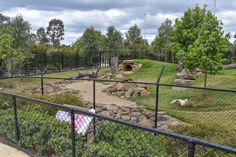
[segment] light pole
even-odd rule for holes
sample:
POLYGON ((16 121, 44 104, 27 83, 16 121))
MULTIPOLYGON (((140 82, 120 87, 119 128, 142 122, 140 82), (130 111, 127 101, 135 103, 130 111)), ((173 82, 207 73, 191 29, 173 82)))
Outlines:
POLYGON ((144 13, 144 38, 146 41, 146 15, 148 14, 144 13))

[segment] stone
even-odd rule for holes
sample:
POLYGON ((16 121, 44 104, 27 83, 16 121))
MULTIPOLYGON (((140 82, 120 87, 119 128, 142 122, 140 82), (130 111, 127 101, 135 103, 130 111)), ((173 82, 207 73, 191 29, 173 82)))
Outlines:
POLYGON ((100 112, 100 114, 106 116, 110 116, 110 112, 105 110, 104 110, 100 112))
POLYGON ((124 74, 126 77, 126 75, 130 75, 134 73, 133 71, 125 71, 121 74, 124 74))
POLYGON ((122 91, 117 91, 116 94, 116 96, 120 97, 125 93, 122 91))
POLYGON ((121 118, 122 120, 129 121, 131 118, 130 117, 126 115, 122 115, 121 118))
POLYGON ((133 60, 123 60, 122 63, 125 64, 134 64, 136 62, 133 60))
POLYGON ((126 90, 127 91, 136 87, 136 84, 132 83, 124 83, 124 88, 123 86, 124 90, 126 90))
POLYGON ((111 111, 115 113, 119 112, 118 111, 118 107, 116 105, 112 104, 110 105, 105 105, 104 108, 109 111, 111 111))
POLYGON ((116 90, 121 91, 119 90, 123 90, 124 86, 124 84, 119 82, 114 86, 116 86, 116 90))
POLYGON ((111 72, 112 74, 116 74, 118 71, 118 57, 114 57, 112 58, 111 59, 111 72))
POLYGON ((192 80, 176 79, 175 78, 174 83, 175 85, 180 86, 185 86, 189 87, 192 86, 192 80))
POLYGON ((138 121, 136 117, 132 117, 130 120, 131 123, 137 123, 138 121))
POLYGON ((122 79, 124 76, 122 74, 118 74, 114 76, 116 77, 114 78, 118 79, 122 79))
POLYGON ((177 73, 177 78, 180 79, 193 80, 197 79, 196 78, 196 75, 192 74, 193 73, 187 72, 184 68, 181 72, 177 73))
POLYGON ((142 90, 140 94, 140 96, 146 96, 150 95, 150 92, 149 91, 145 89, 146 90, 142 90))
POLYGON ((236 63, 231 64, 226 65, 222 66, 225 68, 223 69, 229 69, 236 68, 236 63))
POLYGON ((133 89, 129 89, 126 93, 125 91, 125 97, 129 98, 132 97, 133 93, 133 89))
POLYGON ((144 119, 138 122, 138 123, 145 126, 153 127, 154 124, 153 121, 152 121, 149 119, 144 119))
POLYGON ((141 113, 139 112, 133 112, 130 114, 134 117, 139 118, 137 117, 141 116, 141 113))

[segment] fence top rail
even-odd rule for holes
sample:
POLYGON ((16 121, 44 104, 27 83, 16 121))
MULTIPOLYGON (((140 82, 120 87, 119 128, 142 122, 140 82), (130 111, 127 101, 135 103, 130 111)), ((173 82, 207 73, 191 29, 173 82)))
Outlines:
MULTIPOLYGON (((114 82, 119 83, 117 82, 124 83, 138 84, 151 85, 156 85, 170 87, 176 87, 190 89, 196 89, 203 90, 216 91, 229 92, 236 93, 236 90, 228 89, 217 88, 201 87, 191 86, 191 87, 176 85, 172 84, 168 84, 152 82, 133 81, 125 80, 115 80, 103 79, 99 79, 95 78, 95 81, 102 82, 114 82)), ((51 79, 68 80, 84 80, 91 81, 94 79, 90 78, 77 78, 77 79, 62 77, 44 77, 44 79, 51 79)), ((0 78, 0 80, 9 79, 26 78, 42 78, 39 76, 21 76, 17 77, 8 77, 0 78)))
POLYGON ((216 149, 233 154, 236 154, 236 148, 235 148, 228 146, 214 143, 209 141, 203 140, 196 138, 167 131, 161 130, 157 128, 152 128, 128 122, 110 117, 105 116, 90 112, 86 109, 80 107, 63 104, 61 104, 50 102, 43 100, 32 98, 25 96, 18 95, 16 94, 12 94, 4 92, 0 92, 0 95, 13 96, 11 97, 19 98, 31 101, 36 102, 43 104, 49 105, 62 108, 68 111, 73 111, 88 115, 93 117, 98 118, 109 121, 121 124, 135 128, 146 131, 156 134, 162 135, 168 137, 174 138, 180 140, 185 141, 192 144, 196 144, 212 148, 216 149))

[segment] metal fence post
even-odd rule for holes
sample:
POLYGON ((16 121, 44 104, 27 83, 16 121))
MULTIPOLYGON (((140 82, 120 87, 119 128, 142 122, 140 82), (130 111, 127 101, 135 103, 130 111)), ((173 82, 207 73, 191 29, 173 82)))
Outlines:
POLYGON ((188 157, 194 157, 195 153, 195 144, 191 142, 190 144, 189 142, 188 149, 188 157))
POLYGON ((14 117, 15 127, 15 129, 16 139, 18 143, 20 139, 20 132, 18 118, 17 109, 16 100, 16 96, 12 96, 13 102, 14 117))
POLYGON ((76 153, 75 142, 75 115, 74 110, 71 110, 71 133, 72 147, 72 157, 76 157, 76 153))
POLYGON ((157 128, 157 122, 159 107, 158 109, 159 101, 159 84, 160 80, 165 68, 165 66, 163 66, 157 78, 157 82, 155 83, 157 83, 156 88, 156 93, 155 108, 155 126, 153 127, 157 128))
MULTIPOLYGON (((96 107, 96 95, 95 97, 96 93, 95 90, 96 92, 96 75, 97 74, 93 73, 93 108, 95 111, 96 107)), ((95 137, 96 131, 96 121, 94 116, 93 121, 93 127, 94 133, 93 131, 95 137)))
POLYGON ((43 78, 46 71, 48 67, 48 65, 47 65, 41 74, 41 94, 44 95, 44 87, 43 78))

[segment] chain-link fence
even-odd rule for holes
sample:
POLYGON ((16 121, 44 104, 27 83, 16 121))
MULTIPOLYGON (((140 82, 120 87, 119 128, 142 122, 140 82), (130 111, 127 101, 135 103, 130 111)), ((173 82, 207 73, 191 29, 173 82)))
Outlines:
POLYGON ((95 110, 60 104, 44 101, 27 97, 4 93, 0 93, 1 98, 0 113, 0 134, 6 136, 10 139, 16 142, 21 146, 37 156, 74 156, 146 156, 177 156, 187 156, 191 157, 196 156, 218 157, 225 156, 235 156, 236 152, 234 148, 216 144, 187 136, 182 135, 129 122, 95 113, 95 110))

